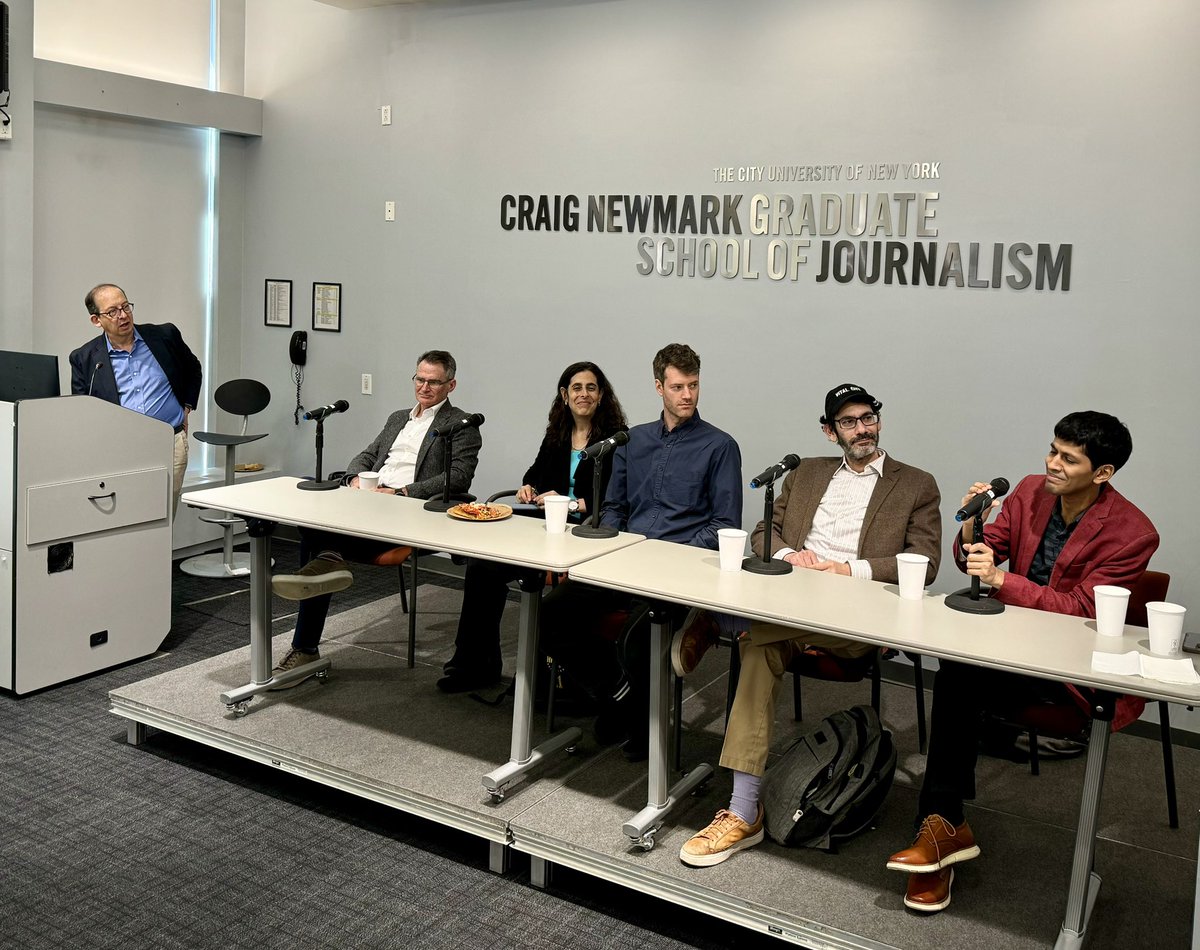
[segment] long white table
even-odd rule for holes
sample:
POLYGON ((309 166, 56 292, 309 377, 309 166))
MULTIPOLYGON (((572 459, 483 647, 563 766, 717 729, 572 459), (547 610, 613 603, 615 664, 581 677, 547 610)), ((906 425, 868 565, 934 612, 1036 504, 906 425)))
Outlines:
MULTIPOLYGON (((773 576, 719 571, 718 553, 683 545, 649 540, 574 568, 571 578, 655 600, 691 605, 878 645, 1120 693, 1192 705, 1200 704, 1200 686, 1184 686, 1091 671, 1091 652, 1148 651, 1145 629, 1128 626, 1122 638, 1099 637, 1093 620, 1010 606, 1000 615, 978 616, 947 609, 941 596, 929 595, 919 602, 900 599, 897 586, 804 570, 773 576)), ((1093 868, 1098 813, 1111 724, 1098 717, 1092 724, 1066 913, 1057 941, 1058 948, 1080 948, 1101 881, 1093 868)), ((666 723, 669 682, 669 627, 665 619, 652 625, 651 678, 651 751, 647 806, 624 825, 623 833, 645 848, 681 795, 667 787, 666 723)), ((1193 919, 1194 942, 1200 931, 1200 912, 1193 919)))
MULTIPOLYGON (((425 511, 421 500, 347 488, 321 492, 296 490, 297 478, 283 477, 192 492, 183 495, 185 505, 231 512, 247 520, 251 541, 250 682, 244 686, 221 693, 220 700, 236 713, 243 715, 256 695, 313 674, 323 675, 331 664, 327 658, 278 676, 272 676, 270 558, 271 535, 276 525, 282 523, 502 562, 542 572, 571 571, 588 560, 642 542, 641 535, 623 533, 612 539, 582 539, 569 533, 548 535, 542 520, 518 517, 496 522, 472 522, 455 519, 442 512, 425 511)), ((522 585, 510 760, 482 777, 484 788, 497 800, 549 755, 578 741, 582 732, 574 726, 531 748, 533 698, 540 593, 544 580, 522 585)), ((131 741, 140 741, 140 732, 131 731, 131 741)))

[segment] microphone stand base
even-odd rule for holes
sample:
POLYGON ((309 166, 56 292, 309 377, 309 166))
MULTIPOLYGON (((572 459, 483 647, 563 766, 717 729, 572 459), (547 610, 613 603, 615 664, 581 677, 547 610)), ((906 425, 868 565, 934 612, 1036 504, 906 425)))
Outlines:
POLYGON ((315 480, 310 479, 297 483, 296 487, 301 490, 312 491, 325 491, 337 489, 341 486, 341 479, 315 480))
POLYGON ((742 570, 752 573, 767 575, 784 575, 792 572, 792 565, 784 560, 774 558, 768 561, 764 561, 758 558, 748 557, 742 561, 742 570))
POLYGON ((459 501, 445 501, 441 499, 431 499, 423 505, 424 510, 438 512, 445 512, 460 503, 459 501))
POLYGON ((970 588, 947 595, 944 602, 947 607, 965 613, 980 615, 992 615, 1002 613, 1005 608, 1004 603, 982 596, 973 600, 969 593, 970 588))
POLYGON ((619 532, 615 528, 601 526, 593 527, 587 524, 575 525, 570 532, 575 536, 590 539, 606 539, 618 537, 619 532))

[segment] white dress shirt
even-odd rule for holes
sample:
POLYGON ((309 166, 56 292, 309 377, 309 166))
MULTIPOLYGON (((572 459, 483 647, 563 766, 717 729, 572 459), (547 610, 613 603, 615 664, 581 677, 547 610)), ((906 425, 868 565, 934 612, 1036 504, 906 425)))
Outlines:
POLYGON ((406 487, 415 481, 417 459, 421 445, 430 430, 433 421, 445 400, 421 412, 419 404, 411 410, 409 419, 401 429, 389 450, 387 458, 380 471, 380 485, 395 490, 406 487))

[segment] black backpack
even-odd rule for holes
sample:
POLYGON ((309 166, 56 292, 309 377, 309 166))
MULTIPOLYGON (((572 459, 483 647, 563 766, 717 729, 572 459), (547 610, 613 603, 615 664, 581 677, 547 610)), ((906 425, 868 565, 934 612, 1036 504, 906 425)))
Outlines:
POLYGON ((860 705, 830 715, 797 739, 767 772, 763 784, 764 823, 767 834, 779 844, 835 850, 837 841, 854 836, 872 824, 891 788, 898 758, 891 733, 882 728, 879 718, 872 706, 860 705))

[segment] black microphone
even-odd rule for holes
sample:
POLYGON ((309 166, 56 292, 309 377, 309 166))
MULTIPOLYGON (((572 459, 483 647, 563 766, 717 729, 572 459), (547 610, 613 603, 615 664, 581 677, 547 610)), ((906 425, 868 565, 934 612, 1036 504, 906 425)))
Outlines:
POLYGON ((104 362, 100 361, 95 364, 95 365, 89 381, 88 395, 91 396, 95 377, 97 371, 104 366, 104 362))
POLYGON ((588 446, 581 451, 580 460, 597 460, 601 458, 615 447, 628 443, 630 437, 626 431, 620 430, 610 437, 601 441, 588 446))
POLYGON ((997 477, 991 480, 991 488, 984 492, 973 496, 955 515, 955 521, 961 522, 969 518, 977 516, 995 500, 1005 495, 1009 490, 1010 486, 1008 481, 1002 477, 997 477))
POLYGON ((778 463, 770 467, 750 481, 750 488, 755 489, 773 482, 785 473, 794 469, 799 465, 801 460, 797 454, 788 454, 778 463))
POLYGON ((311 420, 320 421, 333 414, 344 412, 349 409, 349 403, 345 400, 338 400, 333 404, 308 411, 302 416, 306 420, 311 420))
POLYGON ((434 429, 431 433, 432 438, 451 436, 462 430, 469 428, 476 428, 482 425, 485 419, 482 413, 474 413, 457 420, 440 429, 434 429))

